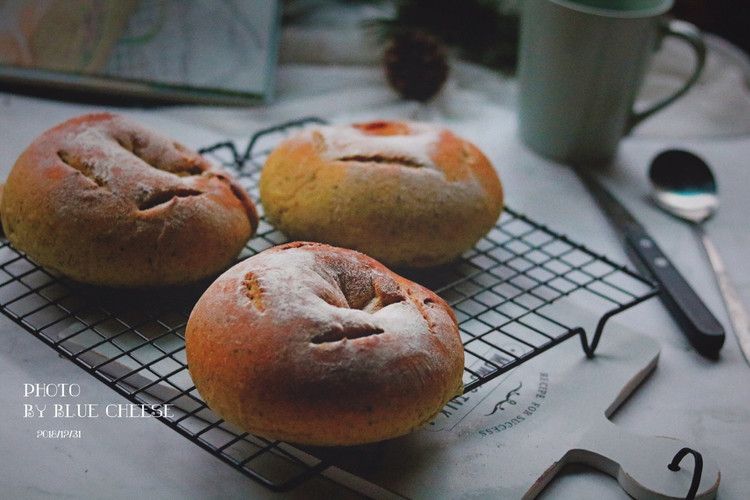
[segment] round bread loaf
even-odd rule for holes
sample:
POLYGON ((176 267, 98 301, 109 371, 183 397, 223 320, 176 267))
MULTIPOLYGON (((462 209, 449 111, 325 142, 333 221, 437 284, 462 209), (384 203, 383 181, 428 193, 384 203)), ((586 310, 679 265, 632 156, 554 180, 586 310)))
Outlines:
POLYGON ((295 242, 265 250, 225 271, 206 291, 192 311, 186 329, 187 363, 195 386, 209 407, 224 419, 255 435, 307 445, 325 446, 362 444, 397 437, 428 424, 452 397, 461 394, 464 354, 455 316, 451 308, 436 294, 398 275, 362 253, 317 243, 295 242))
POLYGON ((119 116, 107 114, 94 114, 71 119, 42 134, 21 154, 7 178, 0 208, 3 229, 11 243, 40 265, 57 271, 81 282, 114 287, 150 287, 185 284, 218 274, 232 264, 257 227, 258 217, 255 207, 244 190, 224 170, 214 166, 198 154, 160 134, 119 116))
POLYGON ((271 223, 291 239, 322 242, 363 252, 392 268, 416 268, 437 266, 454 260, 471 247, 494 226, 503 208, 503 190, 499 177, 486 157, 476 146, 445 129, 424 123, 381 121, 354 125, 325 125, 305 129, 282 142, 268 157, 261 174, 260 195, 265 214, 271 223))

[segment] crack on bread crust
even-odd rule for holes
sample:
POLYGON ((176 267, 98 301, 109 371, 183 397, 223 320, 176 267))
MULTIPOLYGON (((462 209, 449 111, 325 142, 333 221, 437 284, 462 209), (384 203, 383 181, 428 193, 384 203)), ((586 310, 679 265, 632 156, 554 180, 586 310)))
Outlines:
POLYGON ((193 196, 199 196, 205 193, 195 189, 174 187, 159 191, 154 192, 152 195, 138 203, 138 209, 141 211, 146 211, 168 203, 177 198, 185 198, 193 196))
POLYGON ((421 299, 417 294, 413 294, 412 290, 407 290, 407 292, 412 299, 415 305, 427 324, 430 334, 436 335, 437 333, 435 323, 430 318, 427 308, 432 308, 438 305, 434 299, 428 296, 421 299))
POLYGON ((311 343, 319 345, 322 344, 338 342, 348 340, 354 340, 373 336, 383 334, 384 330, 380 328, 367 326, 362 326, 360 327, 348 327, 345 329, 332 329, 316 336, 311 339, 311 343))
POLYGON ((186 147, 177 142, 172 142, 167 145, 157 143, 152 149, 156 151, 149 151, 149 139, 136 133, 132 132, 112 137, 122 149, 135 156, 150 167, 181 177, 199 176, 208 170, 209 166, 200 155, 193 152, 186 147), (168 161, 164 161, 164 151, 171 149, 170 156, 175 155, 168 161))
POLYGON ((254 273, 250 272, 245 275, 242 284, 245 288, 245 295, 253 306, 261 313, 265 311, 265 307, 262 298, 263 291, 254 273))
POLYGON ((106 181, 96 174, 94 166, 87 162, 64 150, 60 150, 56 154, 62 162, 77 171, 100 187, 106 187, 106 181))
POLYGON ((336 158, 336 161, 383 164, 401 165, 402 166, 412 168, 425 168, 424 164, 412 158, 405 156, 372 155, 371 155, 352 155, 336 158))
POLYGON ((353 127, 369 135, 389 136, 394 135, 410 135, 411 132, 408 124, 404 122, 383 120, 370 122, 353 124, 353 127))
POLYGON ((370 272, 366 275, 355 275, 349 272, 345 269, 336 269, 334 277, 335 281, 335 285, 341 292, 348 308, 359 310, 372 314, 390 305, 402 302, 406 299, 396 285, 394 290, 388 290, 380 284, 370 272))

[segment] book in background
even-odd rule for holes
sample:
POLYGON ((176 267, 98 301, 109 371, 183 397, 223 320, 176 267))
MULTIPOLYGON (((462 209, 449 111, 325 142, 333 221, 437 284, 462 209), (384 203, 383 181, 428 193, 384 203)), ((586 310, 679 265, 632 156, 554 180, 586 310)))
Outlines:
POLYGON ((268 101, 273 97, 280 14, 278 1, 219 0, 210 2, 194 0, 8 0, 0 5, 0 86, 18 89, 33 88, 54 92, 74 91, 79 93, 106 94, 138 99, 215 104, 249 104, 268 101))

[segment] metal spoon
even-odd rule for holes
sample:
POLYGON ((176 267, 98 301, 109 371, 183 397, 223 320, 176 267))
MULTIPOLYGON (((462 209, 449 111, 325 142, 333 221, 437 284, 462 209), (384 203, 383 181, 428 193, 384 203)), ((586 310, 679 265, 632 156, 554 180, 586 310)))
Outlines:
POLYGON ((729 277, 722 260, 703 227, 703 222, 713 215, 719 205, 716 182, 709 166, 699 157, 688 151, 672 149, 662 152, 653 159, 648 173, 653 189, 653 198, 658 206, 674 216, 690 222, 705 250, 715 275, 727 309, 729 317, 746 361, 750 364, 750 317, 729 277))

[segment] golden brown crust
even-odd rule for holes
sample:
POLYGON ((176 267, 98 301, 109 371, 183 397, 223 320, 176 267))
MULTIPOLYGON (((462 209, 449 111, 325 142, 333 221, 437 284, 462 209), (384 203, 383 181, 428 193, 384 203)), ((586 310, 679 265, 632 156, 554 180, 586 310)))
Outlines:
POLYGON ((117 115, 97 114, 74 118, 44 133, 21 154, 7 179, 0 209, 3 227, 10 242, 39 264, 86 283, 120 287, 146 287, 184 284, 218 274, 232 263, 257 227, 258 219, 254 206, 245 192, 223 170, 213 166, 198 154, 151 130, 117 115))
POLYGON ((450 307, 434 293, 389 271, 381 264, 360 253, 321 244, 296 242, 266 250, 234 266, 215 281, 196 304, 186 328, 187 363, 196 388, 210 407, 228 421, 256 435, 303 444, 322 446, 359 444, 394 438, 427 424, 462 387, 464 356, 456 319, 450 307))
POLYGON ((283 142, 271 153, 262 170, 260 192, 265 213, 271 223, 293 240, 317 241, 362 251, 392 268, 429 267, 444 264, 456 259, 473 245, 494 226, 503 208, 503 189, 497 174, 488 160, 477 147, 447 130, 423 123, 407 122, 373 122, 349 126, 320 126, 304 130, 283 142))

